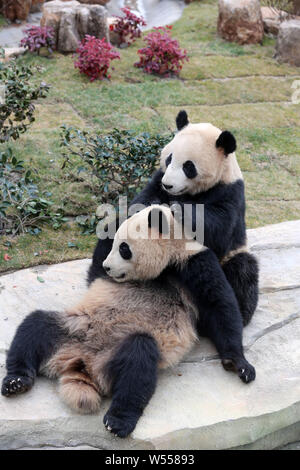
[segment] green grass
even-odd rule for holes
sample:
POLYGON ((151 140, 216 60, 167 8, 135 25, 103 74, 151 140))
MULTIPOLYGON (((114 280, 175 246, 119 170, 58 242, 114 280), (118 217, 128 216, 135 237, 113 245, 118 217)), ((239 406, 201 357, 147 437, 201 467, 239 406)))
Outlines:
POLYGON ((3 15, 0 14, 0 29, 1 29, 5 26, 7 25, 7 21, 6 20, 3 16, 3 15))
MULTIPOLYGON (((166 132, 174 129, 174 120, 177 112, 184 107, 188 112, 192 122, 211 122, 223 129, 232 130, 237 137, 238 145, 237 156, 245 178, 247 202, 247 226, 254 227, 299 218, 300 204, 300 105, 291 104, 292 84, 295 79, 300 79, 300 69, 285 64, 279 65, 273 58, 275 41, 266 37, 262 45, 242 46, 226 42, 216 36, 217 12, 216 2, 205 0, 190 5, 185 10, 181 19, 174 25, 173 34, 187 50, 190 60, 184 66, 179 78, 164 79, 146 74, 132 66, 137 59, 137 50, 143 43, 142 39, 127 49, 120 50, 121 61, 114 61, 111 81, 91 83, 74 68, 72 55, 68 56, 57 54, 51 59, 27 55, 19 60, 40 66, 35 80, 43 80, 51 85, 49 97, 38 104, 35 122, 29 131, 13 144, 17 156, 32 164, 40 177, 40 188, 49 190, 56 205, 63 205, 66 212, 71 218, 83 214, 93 214, 97 205, 97 200, 90 180, 83 174, 78 175, 71 169, 62 172, 59 142, 59 126, 65 124, 107 132, 115 127, 137 131, 166 132)), ((96 239, 93 235, 83 236, 72 221, 57 232, 46 227, 39 236, 23 235, 12 240, 12 247, 5 251, 3 243, 5 238, 0 243, 0 271, 91 256, 96 239), (8 253, 12 259, 3 262, 3 253, 8 253), (68 247, 69 240, 77 245, 74 249, 68 247)))

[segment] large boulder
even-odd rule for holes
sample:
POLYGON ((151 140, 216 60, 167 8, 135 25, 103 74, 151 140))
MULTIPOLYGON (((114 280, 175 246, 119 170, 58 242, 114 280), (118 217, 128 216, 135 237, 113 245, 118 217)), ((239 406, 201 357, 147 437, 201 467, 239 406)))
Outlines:
POLYGON ((288 13, 278 9, 264 6, 265 7, 261 7, 262 16, 263 20, 264 30, 267 34, 272 34, 273 36, 277 36, 278 34, 281 22, 288 18, 288 13))
POLYGON ((225 39, 232 42, 236 42, 243 44, 259 43, 263 40, 264 31, 261 10, 259 0, 219 0, 218 33, 225 39))
POLYGON ((26 21, 27 18, 31 8, 32 0, 4 0, 2 1, 3 5, 2 8, 3 14, 6 18, 13 22, 17 20, 22 21, 26 21))
MULTIPOLYGON (((258 307, 251 322, 244 330, 244 342, 247 358, 256 368, 257 376, 255 381, 248 385, 243 384, 237 376, 223 370, 214 347, 207 339, 201 338, 200 342, 183 362, 171 370, 160 372, 157 389, 132 435, 124 440, 115 437, 106 431, 102 423, 104 413, 110 403, 106 399, 99 414, 92 416, 76 415, 58 399, 55 382, 39 377, 31 392, 9 399, 0 396, 0 449, 43 448, 74 448, 125 449, 129 450, 142 449, 274 449, 300 440, 300 221, 292 221, 247 231, 249 248, 258 258, 260 265, 260 297, 258 307)), ((5 355, 17 327, 28 313, 37 308, 52 310, 65 308, 78 299, 86 289, 85 280, 90 260, 79 260, 51 266, 39 266, 9 274, 0 277, 0 383, 5 373, 5 355)))
POLYGON ((43 7, 43 15, 41 22, 41 26, 50 26, 54 28, 56 39, 56 47, 59 52, 75 52, 80 41, 84 38, 86 34, 94 36, 100 39, 104 37, 108 40, 108 30, 106 9, 102 6, 98 5, 84 5, 75 0, 67 1, 56 0, 46 3, 43 7))
POLYGON ((291 65, 300 67, 300 19, 291 19, 280 24, 279 32, 277 37, 275 58, 276 57, 279 62, 286 62, 291 65))

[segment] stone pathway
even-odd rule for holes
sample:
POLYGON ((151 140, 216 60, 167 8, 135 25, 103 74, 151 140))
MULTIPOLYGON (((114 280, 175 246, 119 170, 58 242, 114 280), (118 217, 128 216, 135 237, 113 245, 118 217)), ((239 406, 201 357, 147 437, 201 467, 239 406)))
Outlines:
MULTIPOLYGON (((111 0, 107 5, 108 16, 119 15, 121 14, 121 9, 124 5, 128 5, 144 16, 147 21, 147 26, 143 29, 147 30, 152 28, 155 26, 161 26, 172 23, 179 19, 184 8, 184 2, 180 0, 111 0)), ((42 13, 29 14, 28 20, 25 24, 13 25, 8 26, 0 30, 0 46, 7 48, 15 48, 19 46, 20 40, 24 37, 23 30, 31 25, 39 25, 42 13)))
POLYGON ((34 13, 29 15, 28 20, 26 23, 16 25, 16 24, 11 25, 4 28, 0 30, 0 46, 7 48, 13 48, 18 47, 21 40, 24 36, 23 30, 32 25, 39 25, 41 17, 42 17, 42 13, 34 13))
POLYGON ((106 6, 109 16, 117 15, 121 15, 121 8, 124 6, 129 6, 139 14, 141 14, 146 19, 147 25, 142 29, 147 30, 155 27, 173 23, 179 19, 185 6, 183 0, 111 0, 106 6))
MULTIPOLYGON (((300 220, 248 230, 249 246, 259 259, 261 271, 260 296, 259 306, 252 322, 245 330, 244 341, 247 357, 256 366, 257 380, 246 387, 235 375, 223 370, 212 345, 205 338, 184 361, 172 370, 160 373, 157 390, 132 436, 124 440, 118 439, 107 432, 102 424, 102 417, 110 402, 106 400, 99 415, 91 416, 78 416, 61 403, 56 393, 56 383, 40 377, 29 394, 9 399, 0 396, 0 449, 48 448, 153 449, 227 449, 231 448, 268 449, 281 447, 300 440, 300 220)), ((20 271, 0 277, 0 381, 5 373, 5 354, 17 326, 27 313, 36 308, 61 309, 75 302, 86 288, 84 280, 90 260, 85 259, 49 266, 40 266, 20 271), (41 283, 38 277, 45 281, 41 283)))

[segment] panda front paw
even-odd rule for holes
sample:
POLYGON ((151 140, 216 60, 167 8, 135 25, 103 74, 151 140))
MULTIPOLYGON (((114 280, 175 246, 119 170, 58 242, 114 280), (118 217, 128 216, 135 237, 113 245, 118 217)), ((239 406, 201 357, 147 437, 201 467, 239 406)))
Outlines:
POLYGON ((256 374, 255 368, 245 359, 241 359, 237 361, 233 361, 232 359, 223 359, 222 364, 225 370, 229 371, 233 371, 237 373, 239 377, 243 382, 247 384, 255 380, 256 374))
POLYGON ((131 433, 132 433, 135 428, 140 415, 119 409, 115 408, 110 408, 104 417, 103 422, 107 430, 113 434, 118 437, 123 438, 127 437, 131 433))
POLYGON ((32 378, 25 376, 13 375, 9 375, 4 378, 2 383, 1 394, 4 396, 8 397, 13 395, 17 395, 26 392, 32 388, 34 381, 32 378))

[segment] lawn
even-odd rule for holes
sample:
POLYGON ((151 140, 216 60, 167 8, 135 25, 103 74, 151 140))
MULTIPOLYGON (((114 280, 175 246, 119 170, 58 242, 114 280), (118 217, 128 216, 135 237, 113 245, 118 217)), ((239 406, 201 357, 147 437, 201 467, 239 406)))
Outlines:
POLYGON ((98 204, 89 181, 71 170, 63 171, 59 143, 60 125, 65 124, 107 132, 114 127, 120 128, 163 133, 174 129, 174 119, 180 109, 186 109, 192 122, 210 122, 235 134, 238 144, 237 156, 245 178, 247 205, 247 226, 254 227, 300 218, 300 106, 291 102, 293 80, 300 79, 300 69, 285 65, 279 65, 273 58, 275 41, 266 37, 263 45, 241 46, 223 41, 216 36, 217 10, 215 1, 204 0, 190 5, 186 8, 182 17, 174 26, 173 35, 188 52, 190 60, 183 68, 180 78, 164 79, 147 75, 132 65, 137 59, 137 50, 143 43, 142 38, 129 48, 120 51, 121 60, 114 63, 111 80, 91 83, 74 68, 72 55, 55 54, 52 59, 27 55, 19 60, 40 66, 37 78, 51 85, 49 97, 37 104, 36 121, 29 131, 13 145, 16 155, 24 160, 33 164, 40 177, 40 187, 52 192, 52 198, 58 206, 63 206, 71 221, 63 228, 56 231, 45 227, 39 236, 23 235, 10 240, 13 246, 5 252, 5 237, 0 243, 0 272, 38 264, 58 262, 91 256, 96 240, 95 235, 82 235, 74 222, 74 216, 93 213, 98 204), (3 261, 3 253, 9 253, 11 260, 3 261))

